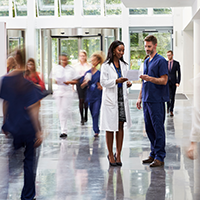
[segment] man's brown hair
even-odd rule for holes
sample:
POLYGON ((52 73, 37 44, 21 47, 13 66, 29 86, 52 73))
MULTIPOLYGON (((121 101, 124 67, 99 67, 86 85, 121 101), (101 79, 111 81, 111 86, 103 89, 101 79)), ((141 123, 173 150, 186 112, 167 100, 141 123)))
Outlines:
POLYGON ((174 51, 170 50, 168 51, 167 52, 167 53, 171 53, 173 56, 173 52, 174 51))
POLYGON ((153 45, 157 44, 157 38, 156 37, 152 35, 149 35, 145 37, 144 41, 151 42, 152 42, 153 45))

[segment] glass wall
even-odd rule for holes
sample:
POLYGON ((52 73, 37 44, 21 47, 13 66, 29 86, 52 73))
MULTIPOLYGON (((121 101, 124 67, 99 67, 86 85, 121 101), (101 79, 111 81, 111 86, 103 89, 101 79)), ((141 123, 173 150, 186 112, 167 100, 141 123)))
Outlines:
POLYGON ((0 3, 0 17, 2 16, 6 17, 4 16, 9 16, 9 0, 1 0, 0 3))
POLYGON ((147 15, 148 13, 148 9, 146 8, 133 8, 129 9, 129 14, 132 15, 147 15))
POLYGON ((172 14, 172 9, 170 8, 154 8, 153 10, 153 14, 157 15, 160 14, 172 14))
POLYGON ((27 0, 17 0, 13 1, 15 2, 15 12, 16 16, 27 16, 27 0))
POLYGON ((86 50, 87 54, 88 54, 88 58, 90 58, 93 53, 97 51, 100 51, 101 50, 100 43, 100 37, 86 37, 82 39, 82 49, 86 50))
POLYGON ((105 8, 106 14, 104 15, 120 15, 121 13, 121 0, 106 0, 106 10, 105 8))
POLYGON ((60 16, 74 15, 74 0, 59 0, 60 16))
POLYGON ((78 38, 70 38, 68 39, 61 39, 61 53, 63 53, 67 54, 70 59, 70 60, 73 64, 73 61, 78 59, 78 38))
POLYGON ((38 72, 41 71, 40 61, 41 51, 40 45, 41 39, 40 31, 38 28, 36 31, 36 68, 38 72))
POLYGON ((172 28, 170 29, 162 30, 154 31, 156 32, 140 31, 131 31, 130 34, 130 65, 131 69, 142 70, 143 72, 143 64, 146 53, 144 47, 144 38, 148 35, 153 35, 158 38, 157 39, 158 43, 157 44, 157 52, 161 55, 166 58, 166 54, 168 50, 172 50, 172 28))
POLYGON ((129 10, 129 14, 132 15, 147 15, 151 13, 153 13, 153 15, 159 15, 168 14, 172 14, 172 9, 170 8, 130 8, 129 10))
POLYGON ((83 0, 83 15, 120 15, 121 13, 121 0, 83 0))
POLYGON ((101 0, 83 0, 83 14, 86 15, 101 15, 101 0))
POLYGON ((37 0, 37 12, 39 15, 40 16, 53 16, 54 14, 54 0, 37 0))

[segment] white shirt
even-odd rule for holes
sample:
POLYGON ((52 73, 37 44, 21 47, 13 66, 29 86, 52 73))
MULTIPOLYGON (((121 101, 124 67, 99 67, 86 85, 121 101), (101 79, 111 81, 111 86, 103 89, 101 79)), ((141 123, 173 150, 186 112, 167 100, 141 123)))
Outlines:
POLYGON ((85 74, 86 70, 87 72, 90 68, 91 70, 92 65, 88 63, 84 63, 83 66, 80 62, 74 66, 80 78, 81 77, 85 74))
POLYGON ((75 69, 69 65, 68 65, 64 67, 60 65, 58 65, 52 69, 51 76, 57 83, 58 88, 54 91, 54 95, 57 96, 63 96, 68 95, 68 94, 73 92, 71 83, 68 85, 64 84, 64 82, 69 81, 71 81, 78 78, 78 76, 75 69))

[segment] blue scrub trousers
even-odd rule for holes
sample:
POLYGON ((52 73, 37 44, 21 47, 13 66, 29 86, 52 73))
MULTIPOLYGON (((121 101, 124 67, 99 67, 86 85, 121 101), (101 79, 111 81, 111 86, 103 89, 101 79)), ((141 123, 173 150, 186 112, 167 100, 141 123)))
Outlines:
POLYGON ((24 184, 21 195, 21 200, 32 200, 35 196, 35 186, 36 172, 37 164, 36 153, 36 149, 34 148, 35 138, 35 132, 32 126, 24 125, 23 128, 21 128, 18 134, 14 134, 13 137, 13 144, 15 149, 24 148, 24 161, 23 159, 24 165, 24 184))
POLYGON ((165 148, 165 131, 164 127, 165 115, 165 103, 163 102, 158 102, 153 103, 149 102, 143 102, 143 108, 145 124, 146 131, 151 144, 151 151, 150 155, 151 157, 160 161, 164 161, 165 155, 166 155, 165 148))
POLYGON ((99 119, 100 109, 101 103, 101 99, 99 99, 93 102, 90 102, 89 104, 89 108, 92 116, 93 124, 93 130, 95 133, 99 133, 100 132, 98 123, 99 119))

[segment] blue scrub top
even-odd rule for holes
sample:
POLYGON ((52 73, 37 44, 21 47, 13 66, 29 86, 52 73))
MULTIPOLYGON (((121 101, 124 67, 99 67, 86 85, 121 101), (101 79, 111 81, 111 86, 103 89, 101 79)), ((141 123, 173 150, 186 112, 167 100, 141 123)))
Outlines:
MULTIPOLYGON (((168 87, 168 83, 165 85, 159 85, 146 81, 143 80, 142 95, 142 101, 145 102, 168 102, 169 100, 169 94, 168 87)), ((168 68, 167 63, 165 58, 158 54, 157 53, 149 63, 149 58, 147 58, 144 62, 144 74, 146 74, 152 77, 158 78, 162 76, 167 74, 168 76, 168 68)))
MULTIPOLYGON (((102 95, 102 90, 99 90, 97 87, 97 83, 100 83, 100 71, 98 70, 94 75, 93 73, 91 79, 88 83, 87 92, 87 96, 86 100, 90 103, 92 103, 96 101, 101 99, 102 95)), ((85 73, 84 78, 87 73, 92 73, 91 70, 89 70, 85 73)))
POLYGON ((1 83, 0 93, 0 97, 8 102, 7 115, 5 122, 2 127, 3 130, 11 133, 16 141, 20 143, 19 140, 30 138, 30 139, 35 137, 35 131, 28 112, 27 108, 31 105, 35 103, 44 97, 44 94, 31 82, 27 80, 23 77, 23 73, 20 72, 12 76, 6 76, 2 78, 1 83))

